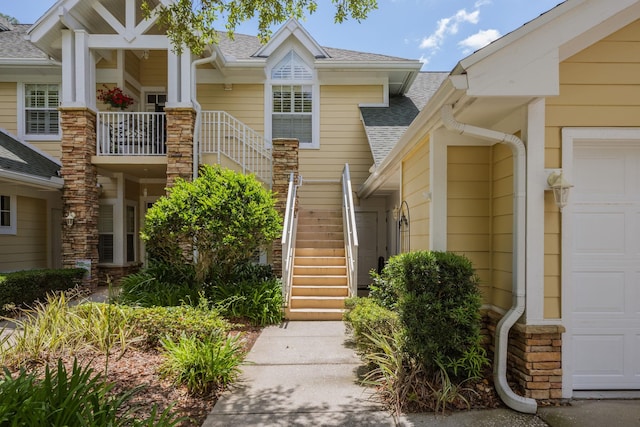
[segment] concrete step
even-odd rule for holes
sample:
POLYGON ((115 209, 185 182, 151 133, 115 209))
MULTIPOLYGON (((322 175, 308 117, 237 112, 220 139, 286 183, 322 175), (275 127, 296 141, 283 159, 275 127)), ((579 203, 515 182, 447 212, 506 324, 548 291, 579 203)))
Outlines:
MULTIPOLYGON (((343 260, 342 265, 324 265, 318 266, 298 265, 294 259, 294 267, 293 274, 303 276, 309 275, 314 276, 322 275, 335 276, 346 276, 347 272, 346 267, 343 260)), ((335 259, 340 260, 340 257, 335 259)))
POLYGON ((289 320, 323 321, 336 320, 342 320, 343 318, 344 309, 295 309, 287 308, 285 311, 285 318, 289 320))
POLYGON ((295 309, 344 309, 344 297, 322 296, 291 296, 290 301, 290 308, 295 309))
POLYGON ((340 257, 345 258, 345 250, 343 245, 341 248, 324 248, 302 247, 296 247, 295 252, 296 259, 298 257, 340 257))
POLYGON ((296 239, 296 249, 303 248, 344 248, 344 240, 304 240, 296 239))
POLYGON ((291 289, 291 296, 298 296, 315 297, 319 296, 334 297, 347 297, 349 292, 348 286, 306 286, 294 285, 291 289))
POLYGON ((344 286, 348 285, 348 279, 346 275, 331 276, 323 275, 314 276, 308 275, 294 275, 292 279, 292 286, 344 286))
POLYGON ((346 267, 346 260, 344 256, 339 256, 335 257, 331 256, 296 256, 294 259, 294 267, 307 267, 318 266, 341 267, 346 267))

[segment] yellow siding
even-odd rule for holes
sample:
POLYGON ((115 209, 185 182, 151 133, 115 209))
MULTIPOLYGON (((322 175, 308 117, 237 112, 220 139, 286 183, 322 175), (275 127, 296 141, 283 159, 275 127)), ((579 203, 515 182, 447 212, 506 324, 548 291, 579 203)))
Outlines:
MULTIPOLYGON (((560 95, 546 100, 545 168, 558 168, 562 166, 561 151, 561 128, 566 127, 635 127, 640 126, 640 59, 640 21, 637 21, 564 61, 560 65, 560 95)), ((560 215, 551 195, 549 191, 545 196, 545 295, 544 318, 556 318, 561 316, 561 290, 560 215)))
POLYGON ((264 130, 264 86, 260 84, 234 84, 231 90, 224 91, 224 85, 218 84, 197 85, 198 100, 203 111, 225 111, 245 124, 258 133, 263 134, 264 130))
POLYGON ((117 52, 118 51, 115 50, 111 51, 111 60, 109 61, 104 59, 104 58, 99 61, 96 65, 96 68, 101 69, 113 69, 117 68, 117 52))
POLYGON ((485 302, 491 302, 491 231, 490 204, 491 184, 490 180, 491 160, 491 147, 464 147, 448 146, 447 185, 448 200, 447 205, 447 250, 463 254, 471 260, 480 278, 480 285, 485 302))
POLYGON ((48 217, 46 200, 17 196, 17 235, 0 235, 0 271, 10 271, 41 268, 47 268, 47 229, 46 222, 48 217))
POLYGON ((139 189, 139 184, 133 181, 127 180, 125 180, 125 199, 128 200, 138 200, 139 196, 140 196, 139 189))
POLYGON ((18 133, 17 124, 17 84, 9 82, 10 83, 0 83, 0 127, 14 134, 14 135, 18 133))
POLYGON ((429 243, 430 232, 429 227, 429 217, 430 202, 425 195, 431 191, 430 182, 429 157, 430 145, 427 137, 417 148, 407 155, 403 161, 402 168, 402 200, 406 201, 409 207, 410 221, 410 250, 430 250, 429 243))
POLYGON ((140 72, 140 59, 131 51, 126 51, 125 56, 125 71, 139 81, 141 75, 140 72))
POLYGON ((492 147, 492 159, 491 207, 492 215, 491 221, 492 235, 492 299, 491 303, 506 310, 511 306, 513 282, 512 278, 513 224, 513 157, 510 149, 505 145, 499 144, 492 147))
POLYGON ((142 86, 146 86, 167 87, 167 52, 156 50, 154 51, 150 51, 150 57, 146 60, 142 60, 139 62, 140 74, 140 78, 139 80, 142 86))
MULTIPOLYGON (((378 103, 383 102, 381 86, 339 86, 327 85, 320 88, 320 149, 300 149, 300 170, 306 180, 339 180, 345 163, 349 163, 353 187, 356 191, 369 175, 368 169, 373 165, 373 159, 360 117, 359 103, 378 103)), ((340 187, 336 185, 302 185, 300 193, 301 206, 310 207, 339 207, 341 198, 340 187)))

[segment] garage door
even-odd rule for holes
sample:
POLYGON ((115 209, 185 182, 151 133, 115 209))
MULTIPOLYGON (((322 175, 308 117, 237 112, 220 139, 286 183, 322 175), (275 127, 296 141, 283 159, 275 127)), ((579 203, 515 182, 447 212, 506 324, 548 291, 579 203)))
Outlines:
POLYGON ((585 390, 640 389, 640 141, 603 141, 597 144, 576 142, 574 146, 574 188, 572 192, 572 224, 573 242, 572 265, 572 337, 572 368, 574 389, 585 390))

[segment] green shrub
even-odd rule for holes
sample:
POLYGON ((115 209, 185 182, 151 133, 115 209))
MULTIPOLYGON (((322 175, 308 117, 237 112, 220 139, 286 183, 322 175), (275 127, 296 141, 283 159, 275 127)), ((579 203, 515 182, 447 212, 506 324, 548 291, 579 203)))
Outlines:
POLYGON ((162 338, 161 343, 167 358, 161 370, 165 376, 173 378, 176 384, 185 384, 191 394, 205 394, 211 391, 228 385, 236 379, 240 373, 240 366, 245 354, 238 336, 234 337, 227 337, 223 334, 214 332, 204 339, 183 334, 176 342, 170 337, 162 338))
POLYGON ((206 300, 202 300, 198 307, 187 306, 165 307, 151 307, 147 308, 137 307, 130 307, 131 322, 136 331, 136 334, 142 336, 143 344, 150 347, 159 347, 161 338, 168 336, 176 341, 181 335, 193 336, 199 339, 204 339, 214 332, 227 333, 231 328, 231 324, 224 319, 216 309, 211 309, 206 306, 206 300))
POLYGON ((391 258, 382 273, 381 278, 398 291, 397 310, 406 333, 405 349, 431 372, 437 372, 440 366, 444 367, 447 374, 454 378, 467 378, 480 376, 483 368, 488 362, 484 351, 480 345, 480 310, 481 298, 472 264, 466 257, 448 252, 435 252, 417 251, 399 255, 391 258))
POLYGON ((278 323, 282 321, 283 315, 282 309, 283 305, 282 284, 280 280, 275 278, 265 279, 259 278, 237 282, 229 282, 213 286, 207 291, 213 304, 227 317, 248 319, 254 325, 264 326, 278 323))
POLYGON ((4 310, 8 307, 16 306, 19 307, 24 307, 38 300, 44 300, 48 294, 58 291, 63 291, 68 290, 77 286, 81 283, 83 276, 86 272, 84 269, 46 269, 44 270, 30 270, 7 273, 0 274, 0 310, 4 310))
POLYGON ((345 304, 347 309, 344 315, 344 319, 352 331, 358 352, 363 355, 374 353, 381 351, 375 342, 371 340, 371 335, 372 331, 388 336, 392 336, 400 330, 400 324, 398 314, 383 307, 371 298, 360 298, 356 297, 348 299, 345 304))
POLYGON ((373 282, 370 287, 369 297, 381 306, 391 310, 395 310, 399 296, 398 291, 398 285, 397 280, 392 280, 395 278, 389 277, 384 277, 374 271, 370 272, 373 282))
POLYGON ((144 307, 163 306, 178 306, 184 304, 197 304, 199 297, 200 287, 195 285, 194 281, 176 282, 166 282, 167 277, 159 278, 155 273, 159 269, 147 269, 142 271, 129 275, 122 279, 120 290, 117 300, 119 303, 129 305, 136 305, 144 307))
POLYGON ((177 266, 193 263, 198 282, 203 283, 211 276, 212 270, 228 272, 237 264, 251 258, 255 251, 274 240, 281 232, 281 219, 275 208, 275 200, 272 193, 264 188, 253 175, 246 175, 218 166, 203 165, 198 178, 190 182, 178 178, 167 196, 159 199, 148 211, 141 235, 151 259, 168 265, 177 266), (194 250, 198 257, 192 262, 194 250))
POLYGON ((147 420, 135 420, 130 415, 135 408, 130 402, 137 390, 117 395, 111 392, 114 386, 104 380, 100 374, 93 375, 92 369, 88 367, 80 367, 75 360, 71 373, 68 372, 62 362, 58 361, 57 369, 53 371, 47 366, 42 380, 38 379, 35 374, 22 370, 14 376, 5 368, 3 377, 0 381, 0 425, 5 426, 127 426, 138 425, 161 426, 175 426, 182 420, 169 413, 168 409, 159 414, 156 408, 147 420))

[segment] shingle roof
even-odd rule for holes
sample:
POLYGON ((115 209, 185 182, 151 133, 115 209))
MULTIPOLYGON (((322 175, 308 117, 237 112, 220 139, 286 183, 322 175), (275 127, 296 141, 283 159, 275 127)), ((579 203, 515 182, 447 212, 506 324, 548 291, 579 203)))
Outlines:
MULTIPOLYGON (((233 41, 228 37, 227 33, 219 32, 219 47, 224 56, 228 58, 234 58, 238 60, 245 60, 257 58, 256 54, 262 46, 258 38, 254 36, 235 33, 233 41)), ((409 59, 378 54, 326 47, 322 47, 329 54, 329 58, 318 58, 318 60, 327 61, 406 61, 409 59)))
POLYGON ((439 72, 420 72, 405 96, 390 97, 389 107, 361 107, 361 112, 364 123, 365 129, 376 166, 380 164, 393 148, 415 118, 440 86, 449 73, 439 72))
POLYGON ((26 32, 32 25, 18 24, 9 25, 9 30, 4 31, 0 31, 0 58, 7 59, 47 59, 47 55, 32 43, 25 39, 26 32))
POLYGON ((7 133, 0 131, 0 170, 33 176, 41 178, 49 179, 53 177, 59 177, 60 165, 45 156, 27 144, 19 141, 7 133))

